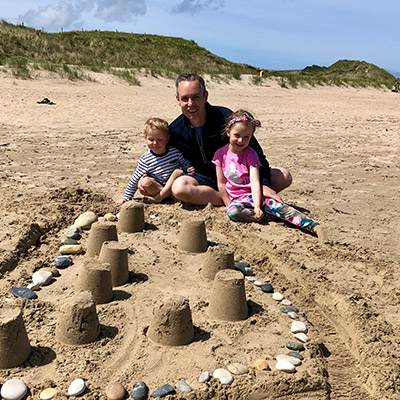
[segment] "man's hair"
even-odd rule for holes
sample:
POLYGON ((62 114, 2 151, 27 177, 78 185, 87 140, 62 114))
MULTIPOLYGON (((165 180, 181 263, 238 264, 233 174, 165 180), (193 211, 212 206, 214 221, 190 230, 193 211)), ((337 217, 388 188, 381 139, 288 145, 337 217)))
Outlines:
POLYGON ((203 94, 206 90, 206 87, 204 79, 199 75, 196 73, 182 73, 177 77, 175 82, 176 90, 176 94, 179 95, 178 90, 180 82, 185 81, 199 81, 203 89, 203 94))
POLYGON ((168 122, 164 120, 159 118, 153 117, 154 118, 150 118, 145 122, 144 129, 144 137, 146 138, 147 136, 150 132, 151 128, 155 128, 161 131, 167 135, 169 135, 169 129, 168 122))

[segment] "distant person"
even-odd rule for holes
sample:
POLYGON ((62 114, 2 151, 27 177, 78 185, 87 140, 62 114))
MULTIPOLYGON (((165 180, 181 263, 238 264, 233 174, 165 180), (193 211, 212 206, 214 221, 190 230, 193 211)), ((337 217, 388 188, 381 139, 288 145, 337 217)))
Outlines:
POLYGON ((263 70, 261 70, 259 74, 260 79, 259 83, 260 81, 260 85, 262 85, 263 79, 265 75, 265 71, 263 70))
POLYGON ((132 199, 137 189, 145 196, 144 201, 150 203, 158 203, 171 195, 171 187, 173 183, 177 178, 185 173, 194 173, 194 169, 191 165, 182 155, 177 149, 168 145, 169 137, 169 132, 168 123, 164 120, 157 118, 151 118, 146 121, 144 128, 144 136, 148 149, 139 159, 138 164, 133 176, 130 180, 123 196, 117 203, 120 205, 132 199))
MULTIPOLYGON (((224 205, 223 201, 218 191, 215 168, 212 162, 216 150, 228 143, 228 138, 225 132, 226 119, 233 113, 227 107, 213 106, 208 103, 208 95, 203 78, 197 74, 185 73, 178 76, 176 80, 176 98, 183 113, 170 124, 170 144, 179 149, 185 158, 190 161, 196 171, 194 174, 181 176, 172 183, 172 195, 177 199, 191 204, 204 205, 208 203, 217 206, 224 205)), ((261 147, 255 138, 251 138, 250 145, 256 152, 262 165, 260 171, 264 196, 283 202, 281 198, 277 193, 289 186, 292 181, 289 171, 284 168, 270 167, 261 147)))
POLYGON ((227 214, 231 220, 245 222, 258 222, 269 220, 274 216, 291 224, 315 234, 322 240, 328 239, 325 232, 319 224, 291 206, 270 197, 264 197, 262 193, 259 169, 262 165, 257 154, 249 145, 256 128, 261 126, 260 121, 255 119, 251 113, 243 110, 237 110, 230 118, 226 127, 226 132, 230 142, 216 152, 212 162, 216 165, 217 182, 220 195, 226 207, 227 214))

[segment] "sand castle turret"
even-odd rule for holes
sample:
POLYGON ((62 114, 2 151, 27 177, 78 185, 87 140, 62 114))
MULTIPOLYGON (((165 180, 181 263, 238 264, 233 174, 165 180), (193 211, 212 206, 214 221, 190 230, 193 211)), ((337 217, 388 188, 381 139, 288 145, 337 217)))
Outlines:
POLYGON ((97 259, 85 260, 79 269, 77 281, 75 287, 76 291, 90 291, 96 304, 102 304, 107 303, 113 298, 111 271, 111 267, 108 263, 104 263, 97 259))
POLYGON ((107 263, 111 266, 111 270, 112 286, 114 287, 119 286, 124 284, 128 281, 129 277, 128 260, 128 248, 115 241, 107 241, 103 243, 100 253, 99 260, 105 263, 107 263))
POLYGON ((226 246, 215 246, 213 247, 209 247, 207 250, 202 268, 201 273, 204 278, 214 280, 216 273, 222 270, 227 269, 234 269, 234 253, 226 246))
POLYGON ((191 311, 189 305, 189 300, 181 296, 175 296, 177 297, 166 299, 154 307, 153 314, 148 331, 148 335, 151 340, 160 344, 168 346, 177 346, 186 345, 192 342, 194 335, 194 330, 192 320, 191 311))
POLYGON ((133 201, 128 201, 122 205, 118 222, 118 229, 122 232, 132 233, 141 231, 145 228, 144 213, 144 205, 141 203, 133 201))
POLYGON ((31 350, 31 348, 20 309, 6 306, 0 309, 0 368, 3 369, 13 368, 26 361, 29 357, 31 350))
POLYGON ((193 220, 187 220, 183 222, 180 231, 179 236, 178 247, 179 249, 187 252, 198 253, 206 252, 208 244, 207 245, 207 240, 205 224, 204 220, 200 219, 193 220))
POLYGON ((106 221, 102 221, 93 223, 90 230, 86 254, 91 257, 99 255, 102 245, 105 241, 118 241, 117 229, 115 223, 106 221))
POLYGON ((93 342, 97 339, 100 333, 100 326, 95 303, 91 292, 87 291, 82 291, 77 293, 61 308, 61 312, 57 323, 56 332, 56 339, 61 342, 72 345, 81 345, 93 342))
POLYGON ((248 315, 248 310, 245 292, 245 287, 243 274, 240 272, 235 270, 225 269, 217 273, 214 280, 210 300, 208 313, 213 318, 228 321, 237 321, 247 319, 248 315))

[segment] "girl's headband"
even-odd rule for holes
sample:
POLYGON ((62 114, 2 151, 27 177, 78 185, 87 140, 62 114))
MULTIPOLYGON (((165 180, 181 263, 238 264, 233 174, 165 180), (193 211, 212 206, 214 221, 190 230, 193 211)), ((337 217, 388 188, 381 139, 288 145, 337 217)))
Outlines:
POLYGON ((255 127, 261 127, 261 123, 259 120, 255 119, 249 114, 246 111, 245 113, 244 111, 243 116, 236 117, 232 119, 228 122, 228 128, 229 128, 234 124, 237 122, 241 122, 241 121, 245 122, 249 122, 255 127))

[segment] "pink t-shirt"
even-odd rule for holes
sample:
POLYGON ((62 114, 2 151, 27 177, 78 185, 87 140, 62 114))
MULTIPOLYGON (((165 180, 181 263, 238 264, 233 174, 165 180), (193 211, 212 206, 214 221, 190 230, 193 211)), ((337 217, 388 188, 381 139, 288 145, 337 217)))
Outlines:
POLYGON ((251 194, 250 171, 250 167, 260 167, 261 165, 257 153, 252 148, 248 147, 240 154, 235 154, 229 150, 229 143, 223 147, 217 150, 212 161, 216 165, 221 167, 226 180, 226 190, 231 200, 242 197, 242 196, 251 194))

